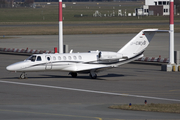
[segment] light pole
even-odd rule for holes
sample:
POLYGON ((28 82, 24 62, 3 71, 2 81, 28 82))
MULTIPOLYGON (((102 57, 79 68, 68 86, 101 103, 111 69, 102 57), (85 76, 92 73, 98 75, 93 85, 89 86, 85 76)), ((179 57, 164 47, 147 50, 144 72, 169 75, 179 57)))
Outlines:
POLYGON ((174 63, 174 0, 170 0, 170 44, 169 48, 170 46, 169 57, 169 64, 173 65, 174 63))
POLYGON ((59 44, 58 49, 59 47, 59 53, 63 53, 63 24, 62 19, 63 21, 62 12, 62 0, 59 0, 59 41, 58 46, 59 44))

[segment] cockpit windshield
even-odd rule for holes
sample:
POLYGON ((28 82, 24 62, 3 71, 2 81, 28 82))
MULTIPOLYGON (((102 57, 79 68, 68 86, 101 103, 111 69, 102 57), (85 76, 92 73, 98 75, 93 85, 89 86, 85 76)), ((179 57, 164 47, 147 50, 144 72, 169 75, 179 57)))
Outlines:
POLYGON ((36 59, 36 57, 37 56, 33 55, 26 59, 27 60, 31 60, 33 63, 36 59))

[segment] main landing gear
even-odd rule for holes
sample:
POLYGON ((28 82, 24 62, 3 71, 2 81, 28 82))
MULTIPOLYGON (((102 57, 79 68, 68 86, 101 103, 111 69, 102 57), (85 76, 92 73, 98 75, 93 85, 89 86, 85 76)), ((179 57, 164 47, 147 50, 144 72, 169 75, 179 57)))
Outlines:
POLYGON ((25 72, 24 72, 20 75, 20 79, 26 79, 27 78, 25 72))
POLYGON ((69 74, 74 78, 78 77, 77 76, 77 73, 75 72, 70 72, 69 74))
POLYGON ((96 79, 97 77, 97 75, 94 70, 91 70, 89 75, 92 79, 96 79))
POLYGON ((95 79, 97 78, 97 74, 93 73, 94 74, 91 73, 89 74, 90 78, 95 79))
MULTIPOLYGON (((91 71, 89 75, 91 79, 96 79, 97 78, 97 74, 93 71, 91 71)), ((69 75, 70 75, 74 78, 78 77, 77 76, 77 73, 75 72, 70 72, 69 75)))

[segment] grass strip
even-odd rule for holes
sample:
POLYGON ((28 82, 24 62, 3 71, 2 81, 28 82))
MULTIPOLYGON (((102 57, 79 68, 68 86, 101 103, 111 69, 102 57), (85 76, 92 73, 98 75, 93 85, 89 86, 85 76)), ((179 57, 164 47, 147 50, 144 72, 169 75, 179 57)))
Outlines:
POLYGON ((129 110, 138 111, 142 111, 157 112, 172 113, 180 113, 180 104, 158 104, 150 103, 152 104, 141 105, 133 104, 130 108, 129 105, 126 104, 122 105, 114 105, 109 107, 109 108, 114 109, 129 110))
MULTIPOLYGON (((65 35, 80 34, 116 34, 137 33, 143 29, 152 28, 158 28, 164 30, 169 29, 169 26, 165 25, 160 26, 162 25, 157 26, 155 25, 135 26, 124 25, 116 26, 107 26, 109 25, 101 26, 96 25, 94 26, 64 26, 63 30, 63 34, 65 35)), ((0 35, 36 35, 58 35, 58 26, 22 26, 16 27, 16 26, 14 27, 1 27, 0 30, 0 35)), ((175 26, 175 32, 180 32, 180 26, 175 26)))
MULTIPOLYGON (((159 21, 155 20, 147 21, 149 20, 145 21, 135 21, 131 20, 133 21, 63 21, 63 24, 94 24, 105 23, 103 24, 108 23, 106 24, 111 23, 167 23, 170 21, 168 20, 163 20, 159 21)), ((0 22, 0 25, 39 25, 54 24, 59 24, 58 21, 52 22, 25 22, 21 21, 23 22, 0 22)), ((176 20, 173 22, 180 22, 180 20, 176 20)))

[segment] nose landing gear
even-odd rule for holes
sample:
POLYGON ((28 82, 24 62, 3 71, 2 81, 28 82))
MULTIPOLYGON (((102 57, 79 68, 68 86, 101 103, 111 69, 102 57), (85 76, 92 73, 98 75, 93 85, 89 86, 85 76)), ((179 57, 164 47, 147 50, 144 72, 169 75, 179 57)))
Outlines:
POLYGON ((20 79, 26 79, 27 78, 25 72, 24 72, 20 75, 20 79))

